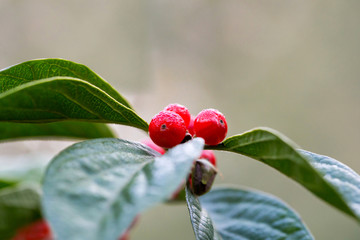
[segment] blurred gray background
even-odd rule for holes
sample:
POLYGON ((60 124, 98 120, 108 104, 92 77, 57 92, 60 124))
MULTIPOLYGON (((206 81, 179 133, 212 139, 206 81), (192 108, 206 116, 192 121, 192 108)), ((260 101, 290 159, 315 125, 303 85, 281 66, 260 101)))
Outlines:
MULTIPOLYGON (((187 106, 194 115, 204 108, 217 108, 227 116, 230 136, 261 125, 276 129, 291 138, 303 148, 318 153, 332 156, 360 172, 359 145, 360 133, 360 26, 360 1, 311 0, 240 0, 206 1, 124 0, 120 1, 70 0, 57 1, 41 0, 0 0, 0 69, 24 61, 37 58, 62 58, 85 64, 106 79, 129 100, 140 115, 147 121, 167 104, 176 102, 187 106)), ((215 184, 232 183, 259 189, 278 196, 298 211, 317 239, 342 239, 355 240, 360 238, 360 227, 353 220, 319 200, 298 185, 269 167, 248 158, 228 153, 217 153, 221 174, 215 184)), ((182 205, 177 206, 161 205, 144 213, 139 223, 132 233, 132 239, 194 239, 186 207, 182 205)), ((61 141, 29 141, 20 143, 0 143, 0 155, 9 156, 24 153, 55 153, 72 143, 61 141)), ((144 133, 129 127, 112 126, 121 138, 140 140, 146 137, 144 133)))

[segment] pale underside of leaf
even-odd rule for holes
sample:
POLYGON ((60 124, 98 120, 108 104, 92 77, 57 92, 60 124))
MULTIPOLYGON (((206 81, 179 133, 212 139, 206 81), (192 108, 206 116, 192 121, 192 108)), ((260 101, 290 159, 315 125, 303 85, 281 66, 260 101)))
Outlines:
POLYGON ((45 176, 43 189, 44 193, 44 199, 43 204, 46 216, 59 239, 88 240, 106 239, 115 240, 125 231, 137 214, 156 204, 160 203, 168 199, 181 183, 190 170, 193 160, 199 156, 203 147, 203 139, 198 139, 179 145, 160 157, 156 152, 141 144, 117 139, 97 139, 76 144, 59 154, 49 166, 45 176))
POLYGON ((207 210, 203 209, 198 199, 191 191, 188 187, 185 187, 187 207, 188 207, 190 218, 196 239, 197 240, 220 240, 221 238, 217 233, 214 227, 211 219, 208 215, 207 210))
POLYGON ((298 150, 302 155, 308 159, 310 164, 321 174, 326 181, 330 184, 340 193, 342 198, 345 200, 360 222, 360 177, 357 173, 347 166, 336 160, 327 156, 317 154, 303 150, 298 150))
POLYGON ((311 234, 296 213, 284 203, 276 197, 261 192, 248 189, 243 189, 226 186, 224 187, 215 187, 211 191, 200 198, 200 202, 204 208, 208 211, 209 215, 212 219, 216 228, 223 240, 239 240, 254 239, 263 240, 267 239, 276 240, 312 240, 313 238, 311 234))

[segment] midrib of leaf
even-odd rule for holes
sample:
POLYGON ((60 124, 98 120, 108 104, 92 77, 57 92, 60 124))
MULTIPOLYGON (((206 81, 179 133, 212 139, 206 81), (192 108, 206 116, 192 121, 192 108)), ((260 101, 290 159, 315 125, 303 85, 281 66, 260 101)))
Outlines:
MULTIPOLYGON (((26 112, 47 112, 51 113, 56 114, 66 119, 71 119, 67 116, 59 112, 45 109, 34 109, 20 108, 16 108, 16 110, 20 110, 26 112)), ((36 122, 43 123, 44 121, 53 120, 53 118, 49 119, 33 120, 30 121, 32 122, 36 122)), ((83 119, 87 121, 99 122, 103 122, 96 119, 94 120, 88 119, 83 119)), ((15 108, 7 107, 0 107, 3 109, 13 109, 15 108)), ((13 122, 17 122, 21 123, 24 121, 10 121, 13 122)), ((80 120, 84 120, 82 119, 77 119, 80 120)), ((27 123, 27 121, 24 122, 27 123)))
POLYGON ((57 236, 68 239, 117 239, 126 229, 130 225, 133 218, 140 213, 153 205, 166 201, 171 194, 175 191, 190 170, 193 160, 200 156, 204 144, 202 139, 195 139, 175 147, 162 156, 144 145, 136 142, 132 142, 119 139, 108 138, 91 140, 74 145, 56 156, 50 164, 45 174, 43 188, 44 195, 43 206, 47 218, 57 236), (69 218, 74 219, 73 223, 68 221, 69 218))
MULTIPOLYGON (((117 94, 117 92, 110 84, 105 81, 104 80, 102 84, 107 86, 107 87, 113 91, 113 93, 116 93, 117 97, 121 99, 123 105, 131 109, 132 109, 131 105, 128 102, 128 101, 119 94, 117 94)), ((75 72, 68 68, 59 65, 57 64, 51 63, 48 65, 53 66, 55 66, 62 69, 66 70, 72 73, 78 77, 80 79, 82 79, 82 76, 81 76, 75 72)), ((101 76, 96 73, 91 71, 88 67, 82 64, 77 64, 89 70, 96 76, 100 79, 104 79, 101 76)), ((33 67, 31 66, 29 66, 32 70, 33 72, 33 67)), ((50 71, 50 68, 49 69, 50 71)))
MULTIPOLYGON (((114 102, 119 105, 123 106, 127 111, 137 114, 133 110, 125 106, 108 94, 101 89, 96 86, 91 84, 86 81, 80 79, 69 77, 54 77, 50 78, 39 80, 29 82, 16 87, 4 92, 0 94, 0 99, 8 96, 17 92, 36 85, 46 83, 50 83, 56 81, 69 81, 70 84, 73 84, 73 82, 78 82, 83 84, 88 85, 95 89, 99 91, 114 102)), ((93 92, 83 86, 76 86, 80 87, 84 90, 94 95, 105 104, 118 113, 131 123, 127 117, 120 111, 114 108, 113 105, 109 104, 105 101, 104 97, 99 94, 93 92)), ((84 106, 67 95, 63 93, 53 90, 54 91, 59 93, 71 101, 82 107, 85 110, 89 112, 88 108, 84 107, 84 106)), ((141 121, 143 126, 142 127, 143 130, 146 131, 149 129, 147 123, 140 118, 138 118, 139 123, 141 121)), ((108 120, 101 118, 99 120, 90 120, 88 121, 101 122, 109 122, 108 120)), ((36 111, 43 111, 50 112, 52 111, 41 109, 36 109, 30 109, 36 111)), ((63 114, 54 111, 52 112, 61 116, 64 116, 63 114)), ((90 112, 94 115, 98 117, 97 115, 90 112)), ((83 119, 87 121, 89 119, 83 119)), ((67 118, 69 116, 65 116, 67 118)), ((13 108, 8 108, 11 109, 13 108)), ((20 108, 15 108, 18 109, 20 108)))
MULTIPOLYGON (((100 98, 98 95, 98 97, 102 102, 110 107, 115 111, 117 112, 127 120, 130 122, 128 118, 116 109, 110 105, 105 102, 103 98, 100 98)), ((114 101, 118 104, 123 106, 127 108, 130 111, 135 112, 132 109, 128 108, 122 104, 117 101, 117 100, 113 98, 108 94, 95 86, 93 87, 95 87, 103 93, 105 94, 114 101)), ((93 94, 95 93, 91 92, 83 86, 79 86, 82 88, 86 91, 93 94)), ((77 104, 86 109, 89 111, 85 106, 76 101, 77 104)), ((69 96, 64 94, 64 96, 68 98, 69 100, 73 99, 69 96)), ((92 113, 91 111, 90 113, 92 113)), ((94 115, 96 115, 95 113, 94 115)))
MULTIPOLYGON (((233 152, 234 149, 241 147, 245 147, 254 144, 269 142, 275 142, 279 140, 275 137, 272 136, 267 139, 254 141, 245 144, 241 144, 235 145, 229 148, 226 148, 221 142, 219 145, 215 146, 206 146, 205 149, 221 150, 224 151, 233 152)), ((299 157, 302 158, 302 156, 296 152, 297 153, 293 152, 295 153, 273 156, 265 156, 263 155, 257 159, 262 160, 278 160, 280 159, 287 160, 286 158, 290 157, 291 155, 295 155, 298 164, 304 166, 304 162, 298 160, 299 157)), ((295 149, 295 144, 290 143, 286 142, 291 148, 295 149)), ((245 153, 241 153, 242 155, 247 156, 252 158, 253 156, 250 154, 245 153)), ((229 138, 227 140, 231 141, 231 138, 234 138, 238 136, 241 136, 243 134, 240 135, 236 135, 229 138)), ((305 161, 305 166, 310 167, 311 167, 311 165, 305 161)), ((249 131, 244 133, 242 133, 245 134, 250 133, 252 130, 249 131)), ((284 142, 284 141, 285 140, 281 139, 280 140, 284 142)), ((264 129, 268 129, 266 128, 261 128, 264 129)))
MULTIPOLYGON (((229 148, 226 149, 229 151, 230 151, 237 148, 242 147, 248 146, 253 144, 266 142, 270 142, 276 140, 276 138, 272 136, 269 136, 268 139, 263 139, 255 141, 254 141, 247 143, 235 145, 229 148)), ((230 141, 231 141, 231 137, 227 139, 229 140, 230 141)), ((232 137, 236 137, 237 135, 233 136, 232 137)), ((244 135, 246 133, 245 131, 244 135)), ((219 148, 221 148, 220 146, 219 148)))
MULTIPOLYGON (((117 192, 116 193, 109 202, 107 207, 105 208, 111 210, 115 204, 118 197, 130 186, 136 176, 139 175, 140 171, 145 168, 148 164, 154 161, 154 159, 149 159, 151 160, 145 160, 134 172, 131 176, 124 184, 124 185, 118 187, 115 192, 117 192)), ((106 214, 103 214, 99 222, 104 222, 106 217, 106 214)), ((97 227, 100 229, 101 229, 101 225, 100 223, 97 227)), ((111 211, 104 211, 105 213, 111 211)), ((98 232, 100 232, 99 230, 98 232)))

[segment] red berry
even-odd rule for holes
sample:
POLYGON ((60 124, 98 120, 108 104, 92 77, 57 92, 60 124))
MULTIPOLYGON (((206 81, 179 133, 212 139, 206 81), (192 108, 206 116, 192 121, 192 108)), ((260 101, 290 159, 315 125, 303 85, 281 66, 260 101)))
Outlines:
POLYGON ((203 150, 201 155, 200 158, 201 159, 205 159, 209 161, 211 163, 216 167, 216 158, 214 152, 211 150, 203 150))
POLYGON ((11 239, 13 240, 49 240, 53 239, 52 236, 50 228, 47 223, 43 219, 38 221, 30 224, 18 230, 16 236, 11 239))
POLYGON ((214 109, 204 109, 196 116, 194 124, 194 130, 197 137, 201 137, 205 140, 205 144, 210 145, 216 145, 220 143, 226 136, 227 132, 227 125, 226 120, 224 115, 218 111, 214 109))
POLYGON ((157 145, 150 139, 145 139, 147 140, 143 140, 142 143, 156 151, 160 153, 160 154, 164 154, 165 152, 165 150, 161 147, 157 145))
POLYGON ((170 148, 175 146, 182 142, 185 136, 186 132, 186 127, 184 121, 179 114, 169 111, 162 111, 154 116, 151 121, 149 127, 149 133, 150 137, 154 143, 161 147, 170 148))
POLYGON ((187 128, 189 133, 190 133, 193 137, 195 133, 194 130, 194 126, 195 116, 191 116, 189 124, 187 128))
POLYGON ((171 104, 166 107, 165 107, 164 111, 169 111, 174 112, 180 115, 183 119, 187 128, 188 124, 189 126, 191 116, 189 111, 185 106, 178 104, 171 104))

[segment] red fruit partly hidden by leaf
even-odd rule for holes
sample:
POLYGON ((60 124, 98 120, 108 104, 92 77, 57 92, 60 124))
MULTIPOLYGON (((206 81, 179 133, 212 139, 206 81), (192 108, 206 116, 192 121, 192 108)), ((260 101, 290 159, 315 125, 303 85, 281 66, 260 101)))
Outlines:
POLYGON ((193 137, 195 133, 194 129, 194 126, 195 116, 191 116, 189 124, 187 128, 189 133, 190 133, 193 137))
POLYGON ((217 110, 213 109, 205 109, 200 112, 195 118, 194 127, 195 135, 204 139, 205 140, 205 144, 210 145, 217 145, 225 139, 227 132, 227 123, 224 115, 217 110))
POLYGON ((203 150, 201 155, 200 158, 201 159, 205 159, 209 161, 211 163, 216 167, 216 158, 214 152, 211 150, 203 150))
POLYGON ((12 239, 13 240, 51 240, 53 239, 50 227, 49 226, 46 222, 45 220, 40 220, 38 221, 30 224, 24 227, 19 229, 16 234, 12 239))
POLYGON ((130 235, 128 231, 127 231, 118 239, 121 240, 129 240, 130 239, 129 235, 130 235))
POLYGON ((142 143, 146 145, 156 151, 160 153, 160 154, 164 154, 165 152, 165 150, 161 147, 157 145, 150 139, 145 139, 147 140, 143 140, 142 143))
POLYGON ((165 107, 164 111, 171 111, 176 113, 180 115, 183 119, 187 128, 188 124, 189 125, 191 117, 189 110, 184 106, 179 104, 171 104, 166 107, 165 107))
MULTIPOLYGON (((54 240, 49 226, 45 220, 39 220, 39 221, 32 223, 21 228, 16 232, 16 235, 10 240, 54 240)), ((129 240, 130 238, 130 231, 135 225, 138 222, 139 216, 136 216, 132 223, 129 227, 121 237, 119 237, 119 240, 129 240)))
POLYGON ((169 148, 173 147, 181 143, 185 136, 186 132, 186 128, 185 123, 182 117, 178 114, 174 112, 168 111, 162 111, 154 116, 151 121, 149 127, 149 134, 152 141, 160 147, 169 148))
POLYGON ((125 232, 120 236, 118 240, 130 240, 130 232, 132 228, 136 225, 139 220, 139 215, 137 215, 134 219, 131 224, 125 232))

